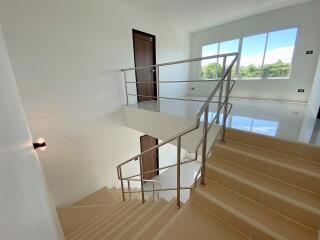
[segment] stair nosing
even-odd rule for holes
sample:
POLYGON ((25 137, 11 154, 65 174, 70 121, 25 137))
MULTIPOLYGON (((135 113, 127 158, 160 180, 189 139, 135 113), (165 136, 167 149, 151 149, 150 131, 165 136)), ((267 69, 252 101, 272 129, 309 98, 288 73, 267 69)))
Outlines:
MULTIPOLYGON (((281 163, 273 160, 270 158, 264 157, 254 153, 247 152, 243 150, 235 148, 231 146, 220 144, 214 146, 218 147, 223 148, 223 149, 238 153, 242 154, 243 155, 249 156, 259 160, 260 161, 266 162, 269 164, 275 165, 281 167, 289 169, 295 172, 316 178, 318 178, 320 181, 320 174, 318 173, 316 173, 306 169, 302 169, 285 163, 281 163)), ((250 145, 246 145, 250 147, 252 146, 250 145)), ((241 144, 243 143, 238 143, 241 144)))
MULTIPOLYGON (((144 204, 140 204, 142 205, 140 206, 132 212, 127 216, 126 215, 126 219, 127 219, 131 217, 135 214, 139 213, 139 212, 147 207, 148 210, 150 208, 154 206, 152 205, 156 203, 154 202, 151 200, 152 201, 148 201, 144 204)), ((122 225, 123 224, 125 223, 126 220, 124 220, 124 222, 122 222, 116 226, 116 227, 112 229, 103 237, 107 238, 112 234, 119 229, 122 225)), ((137 217, 139 217, 138 215, 137 217)))
POLYGON ((71 239, 78 235, 84 228, 88 227, 92 224, 98 220, 102 220, 100 219, 106 214, 112 211, 121 207, 121 202, 117 203, 116 204, 105 211, 98 215, 94 218, 82 225, 78 228, 73 231, 73 232, 69 234, 64 238, 68 239, 71 239))
POLYGON ((92 230, 94 230, 94 232, 90 235, 90 239, 94 239, 97 235, 104 231, 106 227, 108 227, 116 221, 118 221, 125 213, 126 215, 126 211, 128 211, 135 207, 139 204, 137 201, 135 201, 131 203, 133 204, 126 207, 124 207, 123 211, 122 211, 109 222, 101 228, 100 229, 101 224, 101 222, 99 226, 95 226, 95 229, 93 229, 92 228, 90 232, 92 232, 92 230))
MULTIPOLYGON (((259 226, 259 230, 267 234, 271 232, 272 232, 273 235, 280 237, 280 239, 287 239, 287 237, 268 227, 249 216, 241 212, 228 204, 224 203, 224 202, 213 195, 200 188, 196 188, 195 191, 202 196, 210 201, 211 201, 218 205, 230 214, 232 214, 236 216, 251 225, 256 228, 259 226), (267 229, 267 232, 263 230, 267 229), (229 210, 231 209, 232 211, 229 210)), ((213 183, 217 185, 226 191, 228 191, 235 195, 239 195, 240 197, 245 198, 246 201, 249 201, 258 206, 258 207, 270 212, 275 215, 282 217, 280 218, 288 219, 288 218, 256 202, 252 200, 240 195, 239 193, 235 192, 216 182, 211 180, 212 179, 206 179, 213 183)), ((309 231, 314 233, 318 233, 315 230, 305 225, 300 223, 293 220, 290 220, 301 226, 305 228, 309 231)))
MULTIPOLYGON (((265 192, 268 194, 281 199, 282 200, 290 203, 304 209, 316 214, 320 216, 320 210, 317 208, 304 203, 296 200, 291 197, 286 198, 281 194, 273 190, 260 185, 250 181, 242 177, 240 177, 224 170, 213 164, 209 162, 207 162, 206 167, 211 168, 212 168, 217 171, 227 176, 243 183, 261 191, 261 192, 265 192)), ((236 166, 244 169, 248 171, 252 171, 251 170, 238 165, 236 166)), ((223 161, 228 162, 228 164, 233 164, 226 161, 222 159, 224 158, 217 158, 222 160, 223 161)), ((254 174, 261 175, 264 177, 269 177, 264 175, 257 173, 254 174)), ((277 181, 276 179, 270 178, 271 179, 275 181, 277 181)))
POLYGON ((149 207, 151 208, 149 208, 139 216, 134 220, 136 221, 134 221, 126 227, 126 229, 119 234, 115 239, 121 239, 123 235, 127 233, 127 231, 128 231, 136 224, 140 221, 143 220, 143 219, 146 215, 152 211, 160 205, 161 207, 161 204, 165 204, 165 202, 161 200, 160 201, 153 203, 155 204, 149 207))
POLYGON ((132 240, 136 240, 139 239, 140 236, 154 223, 168 210, 175 204, 176 200, 177 199, 172 199, 171 201, 167 202, 167 206, 166 206, 158 212, 154 218, 150 220, 150 222, 145 226, 137 231, 137 232, 132 238, 132 240))
MULTIPOLYGON (((84 232, 83 231, 81 236, 78 236, 81 233, 77 234, 77 237, 79 237, 81 239, 83 238, 85 234, 91 233, 93 231, 98 227, 103 224, 104 221, 106 221, 106 219, 112 215, 116 214, 119 211, 121 211, 127 207, 131 203, 129 202, 125 202, 125 203, 120 206, 120 207, 115 210, 115 212, 111 212, 111 214, 107 215, 101 219, 100 220, 100 221, 92 226, 84 232)), ((132 204, 136 205, 136 202, 132 202, 132 204)))

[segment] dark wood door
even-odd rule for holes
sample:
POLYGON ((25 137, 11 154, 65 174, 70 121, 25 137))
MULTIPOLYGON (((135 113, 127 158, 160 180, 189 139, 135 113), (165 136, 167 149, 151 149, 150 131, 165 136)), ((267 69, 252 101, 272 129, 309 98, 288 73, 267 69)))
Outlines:
MULTIPOLYGON (((134 50, 135 66, 137 67, 155 65, 156 63, 155 38, 155 36, 135 30, 133 30, 133 42, 134 50)), ((137 95, 143 95, 137 97, 139 103, 140 102, 152 100, 156 100, 157 92, 157 87, 155 83, 156 79, 156 73, 154 68, 148 68, 144 69, 136 70, 135 75, 136 73, 136 82, 147 82, 138 84, 137 85, 137 95)))
MULTIPOLYGON (((159 167, 158 151, 159 150, 155 149, 143 155, 142 160, 142 167, 144 172, 149 171, 155 170, 159 167)), ((140 136, 140 140, 141 152, 143 152, 154 146, 158 144, 158 139, 152 137, 148 135, 140 136)), ((143 176, 144 179, 151 179, 157 175, 158 175, 158 171, 157 171, 149 173, 145 173, 143 176)))

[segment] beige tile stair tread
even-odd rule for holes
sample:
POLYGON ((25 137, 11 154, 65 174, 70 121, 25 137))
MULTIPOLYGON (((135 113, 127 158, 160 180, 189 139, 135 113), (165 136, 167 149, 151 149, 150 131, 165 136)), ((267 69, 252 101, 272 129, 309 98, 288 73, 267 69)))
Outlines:
POLYGON ((287 200, 291 202, 293 201, 299 204, 319 213, 320 215, 320 196, 309 191, 301 189, 289 184, 282 182, 270 177, 263 175, 239 165, 231 163, 222 159, 218 158, 214 158, 207 161, 207 166, 219 170, 228 174, 232 177, 238 180, 246 183, 260 190, 270 192, 268 193, 284 196, 287 200))
POLYGON ((123 229, 115 239, 118 240, 126 240, 130 238, 134 235, 133 234, 137 232, 137 230, 143 227, 150 219, 154 217, 155 214, 165 206, 167 202, 163 199, 161 199, 155 203, 153 206, 148 209, 147 209, 140 214, 134 221, 123 229))
POLYGON ((132 240, 147 240, 152 239, 153 236, 159 231, 159 227, 162 226, 173 217, 173 215, 177 213, 178 210, 176 206, 176 199, 174 198, 168 203, 166 205, 162 210, 159 210, 157 214, 151 219, 141 228, 132 236, 132 240))
POLYGON ((116 201, 112 194, 109 191, 106 187, 103 188, 78 201, 75 203, 71 205, 74 206, 93 205, 110 204, 114 204, 116 201))
POLYGON ((83 225, 95 218, 99 215, 104 213, 105 212, 109 209, 110 209, 111 205, 100 205, 98 206, 73 207, 61 208, 57 209, 58 217, 59 215, 59 220, 63 230, 64 236, 66 236, 70 234, 83 225))
POLYGON ((107 226, 120 216, 129 212, 133 209, 138 205, 138 201, 128 201, 123 203, 122 203, 120 207, 109 213, 104 215, 104 217, 93 223, 88 227, 80 232, 71 239, 81 240, 80 239, 86 240, 89 239, 92 235, 103 228, 107 226))
POLYGON ((195 189, 196 192, 218 205, 226 211, 228 212, 229 217, 233 215, 245 222, 253 226, 271 237, 275 239, 285 239, 302 240, 300 239, 309 240, 317 240, 317 232, 314 231, 284 217, 248 199, 243 197, 236 193, 223 187, 207 178, 206 179, 206 186, 195 189))
POLYGON ((248 239, 243 235, 239 232, 233 229, 226 225, 217 218, 195 204, 191 201, 184 205, 172 219, 164 226, 163 230, 158 233, 152 240, 174 240, 178 239, 191 240, 197 239, 206 240, 243 240, 248 239))
POLYGON ((320 164, 319 164, 299 158, 282 154, 275 152, 264 150, 264 149, 232 141, 229 140, 226 144, 218 144, 214 145, 216 146, 233 151, 239 151, 253 156, 273 164, 284 166, 298 172, 301 172, 305 174, 311 175, 320 179, 320 164))
POLYGON ((125 227, 129 225, 131 221, 133 221, 140 216, 139 215, 151 208, 155 205, 155 202, 150 200, 143 204, 141 202, 136 205, 136 207, 126 214, 119 217, 114 221, 104 228, 94 234, 90 239, 94 240, 97 239, 103 239, 101 238, 108 239, 114 239, 117 234, 125 229, 125 227))
MULTIPOLYGON (((107 231, 123 220, 123 218, 130 214, 133 210, 140 206, 140 203, 137 201, 127 201, 130 202, 126 207, 114 214, 110 216, 99 224, 90 229, 90 232, 86 232, 86 234, 81 236, 82 237, 78 240, 83 240, 96 239, 98 235, 99 237, 101 232, 103 232, 107 231)), ((100 239, 102 238, 97 238, 100 239)))
POLYGON ((119 202, 111 207, 105 211, 98 215, 94 218, 72 232, 71 234, 67 235, 66 239, 73 239, 74 237, 76 238, 80 233, 80 235, 84 232, 91 228, 92 226, 96 224, 100 221, 105 218, 110 214, 120 209, 125 207, 127 203, 122 203, 119 202))
POLYGON ((122 195, 121 190, 114 187, 110 188, 112 189, 109 189, 110 192, 114 198, 115 199, 118 201, 122 201, 123 199, 122 200, 122 195))

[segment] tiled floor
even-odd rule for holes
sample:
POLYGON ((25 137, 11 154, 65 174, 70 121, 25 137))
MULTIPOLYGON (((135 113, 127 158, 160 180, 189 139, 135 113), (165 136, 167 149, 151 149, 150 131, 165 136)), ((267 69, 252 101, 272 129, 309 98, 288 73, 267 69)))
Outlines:
MULTIPOLYGON (((320 145, 320 120, 317 120, 312 114, 309 108, 308 104, 273 101, 252 100, 242 99, 232 99, 229 101, 233 104, 233 108, 227 122, 227 126, 233 128, 249 131, 271 136, 275 136, 281 138, 320 145)), ((194 117, 202 104, 201 102, 187 101, 172 100, 160 99, 160 112, 185 117, 194 117)), ((158 111, 158 109, 156 101, 149 101, 131 105, 132 107, 136 107, 152 111, 158 111)), ((215 116, 217 104, 211 104, 209 116, 215 116)), ((195 98, 198 100, 204 100, 204 98, 195 98)))

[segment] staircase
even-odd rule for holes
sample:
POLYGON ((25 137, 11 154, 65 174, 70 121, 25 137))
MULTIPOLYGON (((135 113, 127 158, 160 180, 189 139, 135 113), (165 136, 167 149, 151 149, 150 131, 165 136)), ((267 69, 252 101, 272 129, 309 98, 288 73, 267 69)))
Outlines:
POLYGON ((116 188, 109 189, 105 188, 78 202, 70 207, 73 215, 79 223, 73 225, 73 229, 64 227, 63 214, 63 208, 58 210, 66 238, 71 240, 82 239, 157 239, 240 239, 315 240, 319 239, 320 219, 320 148, 311 145, 298 143, 236 130, 226 129, 226 144, 216 143, 213 150, 213 155, 206 161, 205 186, 195 188, 191 190, 191 198, 182 208, 177 210, 174 199, 168 202, 162 199, 155 201, 150 199, 144 204, 135 199, 130 199, 122 203, 121 192, 116 188))

